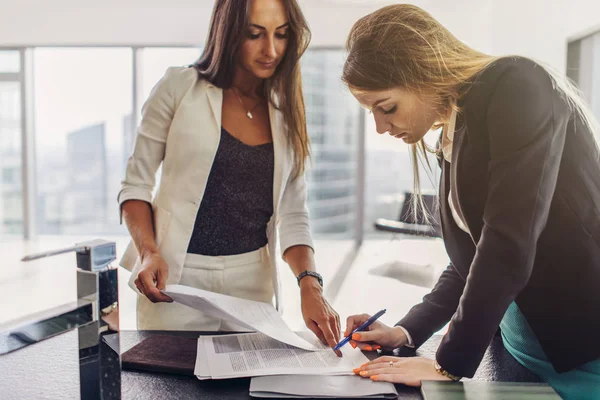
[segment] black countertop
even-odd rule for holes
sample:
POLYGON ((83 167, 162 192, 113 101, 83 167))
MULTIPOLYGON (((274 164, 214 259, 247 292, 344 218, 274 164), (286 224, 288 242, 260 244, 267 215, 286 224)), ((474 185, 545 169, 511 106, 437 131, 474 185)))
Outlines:
MULTIPOLYGON (((72 331, 0 357, 0 399, 79 399, 79 371, 77 341, 77 331, 72 331)), ((131 371, 122 371, 121 378, 122 399, 250 399, 248 391, 250 379, 200 381, 192 377, 168 374, 131 371)), ((500 381, 538 382, 539 378, 517 363, 504 348, 500 337, 494 337, 473 380, 500 381)), ((120 336, 121 353, 126 351, 144 339, 155 334, 181 335, 190 337, 197 336, 197 332, 121 331, 120 336)), ((442 336, 434 336, 417 351, 417 355, 433 357, 442 336)), ((422 399, 419 390, 398 385, 398 391, 401 399, 422 399)), ((414 355, 412 351, 406 349, 406 356, 414 355)))

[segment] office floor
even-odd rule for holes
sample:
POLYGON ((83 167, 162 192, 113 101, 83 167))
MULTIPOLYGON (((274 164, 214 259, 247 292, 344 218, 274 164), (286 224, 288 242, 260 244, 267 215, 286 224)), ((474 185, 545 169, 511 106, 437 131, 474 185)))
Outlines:
MULTIPOLYGON (((385 307, 388 311, 381 320, 392 325, 427 293, 447 263, 447 257, 441 239, 417 239, 397 237, 393 241, 391 236, 384 235, 379 239, 369 239, 355 252, 352 240, 315 240, 317 266, 326 283, 325 292, 330 302, 340 315, 344 329, 346 317, 356 313, 373 313, 385 307)), ((3 259, 0 269, 0 329, 28 316, 76 300, 75 256, 71 253, 25 263, 19 261, 22 255, 69 246, 76 242, 92 238, 60 236, 44 236, 35 240, 27 241, 16 239, 0 241, 0 249, 3 259)), ((292 329, 299 330, 305 328, 300 312, 300 301, 298 287, 291 272, 284 270, 282 276, 283 291, 284 319, 292 329)), ((119 267, 119 282, 121 329, 129 330, 136 329, 135 308, 136 294, 127 284, 130 273, 119 267)), ((118 254, 123 251, 128 241, 126 237, 104 237, 116 241, 118 254)))

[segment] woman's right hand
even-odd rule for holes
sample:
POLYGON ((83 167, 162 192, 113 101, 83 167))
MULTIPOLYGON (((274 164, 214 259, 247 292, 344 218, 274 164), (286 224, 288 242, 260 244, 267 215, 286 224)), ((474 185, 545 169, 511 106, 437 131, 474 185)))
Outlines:
POLYGON ((139 291, 154 303, 159 302, 173 302, 173 300, 168 296, 159 291, 164 290, 168 274, 168 265, 165 260, 161 257, 159 253, 151 253, 142 257, 142 265, 137 278, 134 282, 139 291))
MULTIPOLYGON (((354 347, 358 347, 362 350, 370 351, 378 348, 377 345, 385 349, 392 349, 401 347, 406 344, 408 340, 403 330, 398 327, 390 327, 377 320, 365 330, 354 334, 350 343, 354 347)), ((371 315, 365 314, 348 316, 346 330, 343 335, 346 336, 369 319, 371 315)))

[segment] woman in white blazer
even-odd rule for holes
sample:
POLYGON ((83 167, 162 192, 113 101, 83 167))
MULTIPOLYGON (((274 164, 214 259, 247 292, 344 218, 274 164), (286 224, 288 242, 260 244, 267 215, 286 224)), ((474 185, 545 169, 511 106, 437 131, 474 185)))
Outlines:
POLYGON ((283 257, 299 280, 303 316, 307 326, 325 343, 333 347, 339 338, 339 318, 322 294, 322 278, 316 273, 306 200, 305 163, 310 153, 300 75, 299 59, 307 46, 311 35, 296 0, 222 0, 215 3, 208 40, 202 57, 192 67, 171 67, 153 89, 142 110, 142 118, 118 199, 132 240, 120 264, 133 272, 130 285, 138 290, 138 329, 232 330, 236 327, 176 303, 159 291, 167 284, 181 284, 258 301, 273 302, 281 310, 279 276, 276 260, 278 230, 283 257), (156 172, 162 163, 162 174, 156 196, 152 197, 156 172))

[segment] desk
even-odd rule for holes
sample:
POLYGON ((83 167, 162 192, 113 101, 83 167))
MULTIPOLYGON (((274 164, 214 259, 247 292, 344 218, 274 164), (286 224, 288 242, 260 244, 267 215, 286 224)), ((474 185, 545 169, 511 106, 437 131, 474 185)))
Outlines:
MULTIPOLYGON (((79 399, 79 385, 77 351, 77 332, 73 331, 0 357, 0 392, 2 399, 79 399)), ((250 379, 243 379, 212 381, 200 381, 192 377, 155 373, 122 371, 122 399, 217 399, 250 399, 248 391, 250 379)), ((518 364, 503 347, 500 337, 495 337, 487 351, 474 379, 481 380, 539 382, 539 378, 518 364)), ((144 339, 154 334, 169 334, 193 337, 199 334, 192 332, 121 331, 121 352, 126 351, 144 339)), ((433 357, 442 336, 434 336, 417 351, 417 355, 433 357)), ((422 399, 418 389, 398 386, 398 391, 401 399, 422 399)))

